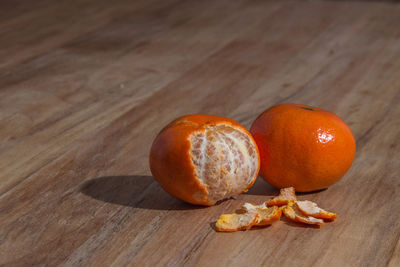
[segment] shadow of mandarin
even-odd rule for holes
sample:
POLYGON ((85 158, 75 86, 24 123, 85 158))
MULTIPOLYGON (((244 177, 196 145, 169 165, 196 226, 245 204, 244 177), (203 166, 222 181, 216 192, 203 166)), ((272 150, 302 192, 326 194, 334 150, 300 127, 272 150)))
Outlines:
POLYGON ((263 195, 267 197, 266 201, 267 200, 271 199, 270 198, 279 194, 279 189, 276 188, 269 184, 265 181, 263 179, 261 176, 258 176, 258 177, 254 184, 245 194, 252 195, 263 195))
POLYGON ((152 176, 136 175, 130 176, 108 176, 89 179, 83 183, 79 191, 92 198, 108 203, 142 209, 161 210, 183 210, 200 209, 205 207, 192 205, 172 197, 162 189, 162 187, 156 182, 152 176))

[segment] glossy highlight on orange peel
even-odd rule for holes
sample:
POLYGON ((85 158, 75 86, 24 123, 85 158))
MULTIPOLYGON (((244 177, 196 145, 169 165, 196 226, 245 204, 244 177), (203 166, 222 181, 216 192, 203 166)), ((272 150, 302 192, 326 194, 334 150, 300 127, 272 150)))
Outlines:
POLYGON ((293 187, 299 192, 307 192, 326 188, 338 181, 349 169, 354 159, 356 145, 352 132, 344 121, 334 114, 322 109, 304 105, 290 103, 277 105, 263 112, 253 123, 250 130, 259 148, 261 160, 260 175, 269 183, 278 188, 293 187))
POLYGON ((173 121, 160 132, 153 142, 150 153, 150 168, 154 178, 169 194, 184 201, 194 204, 211 206, 220 200, 242 193, 252 186, 256 179, 259 171, 260 162, 258 148, 251 134, 241 125, 237 122, 228 118, 210 115, 187 115, 173 121))

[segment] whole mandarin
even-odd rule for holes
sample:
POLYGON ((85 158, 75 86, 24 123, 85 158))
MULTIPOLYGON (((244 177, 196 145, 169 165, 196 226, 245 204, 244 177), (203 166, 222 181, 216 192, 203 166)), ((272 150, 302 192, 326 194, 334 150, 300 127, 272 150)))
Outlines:
POLYGON ((260 175, 268 182, 277 188, 294 187, 296 191, 307 192, 326 188, 338 181, 349 169, 353 161, 356 147, 355 140, 351 131, 345 122, 333 113, 322 109, 304 105, 287 103, 274 106, 263 112, 253 123, 250 130, 259 148, 261 160, 260 175))

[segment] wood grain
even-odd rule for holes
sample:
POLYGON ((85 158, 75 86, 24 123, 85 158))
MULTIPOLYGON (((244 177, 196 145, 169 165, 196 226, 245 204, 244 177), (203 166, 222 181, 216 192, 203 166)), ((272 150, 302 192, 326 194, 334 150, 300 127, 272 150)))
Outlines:
POLYGON ((400 266, 400 261, 400 31, 400 6, 397 2, 346 1, 136 1, 120 0, 26 1, 21 0, 0 2, 0 232, 0 265, 5 266, 268 266, 400 266), (249 192, 210 208, 197 207, 183 203, 166 194, 152 178, 147 164, 151 141, 165 124, 184 113, 204 113, 232 117, 248 128, 260 112, 276 103, 295 102, 321 107, 335 112, 349 124, 357 140, 357 151, 354 165, 341 181, 327 190, 298 197, 319 202, 322 207, 339 213, 338 220, 319 229, 307 227, 284 220, 266 229, 228 234, 214 232, 212 225, 221 213, 234 211, 245 202, 263 202, 278 192, 260 178, 249 192))

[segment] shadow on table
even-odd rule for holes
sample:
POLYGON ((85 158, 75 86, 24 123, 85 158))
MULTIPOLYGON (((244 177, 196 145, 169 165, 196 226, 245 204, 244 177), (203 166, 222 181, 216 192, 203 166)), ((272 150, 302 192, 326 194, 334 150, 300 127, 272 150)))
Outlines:
POLYGON ((82 184, 80 191, 84 194, 98 200, 109 203, 137 208, 159 210, 181 210, 200 209, 204 207, 200 206, 194 206, 174 198, 167 194, 155 180, 150 176, 134 175, 132 176, 112 176, 92 178, 82 184))
MULTIPOLYGON (((264 181, 262 177, 259 176, 256 181, 252 188, 250 188, 248 192, 244 194, 255 195, 264 195, 267 197, 274 197, 278 195, 279 195, 280 189, 274 187, 269 184, 265 181, 264 181)), ((328 189, 327 188, 308 192, 296 192, 296 196, 309 195, 316 194, 324 191, 328 189)))
MULTIPOLYGON (((94 178, 88 180, 83 183, 80 189, 81 192, 89 197, 109 203, 137 208, 159 210, 182 210, 201 209, 206 207, 192 205, 174 198, 164 191, 158 183, 151 176, 139 175, 135 175, 131 176, 110 176, 94 178)), ((271 186, 260 177, 259 176, 253 187, 252 187, 244 195, 256 195, 265 196, 267 200, 279 194, 279 190, 271 186)))
POLYGON ((276 188, 272 186, 265 181, 264 181, 262 177, 259 176, 254 184, 249 190, 249 191, 244 194, 255 195, 259 195, 266 196, 266 197, 268 201, 269 197, 275 196, 279 194, 279 189, 276 188))

